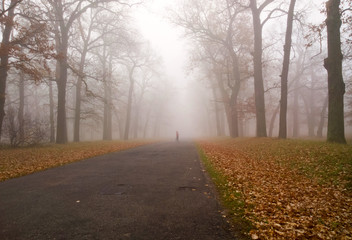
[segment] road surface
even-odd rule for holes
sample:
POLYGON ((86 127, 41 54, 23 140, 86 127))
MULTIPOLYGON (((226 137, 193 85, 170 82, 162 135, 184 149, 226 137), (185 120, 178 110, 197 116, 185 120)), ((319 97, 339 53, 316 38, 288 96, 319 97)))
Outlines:
POLYGON ((0 183, 0 239, 80 239, 139 239, 164 240, 180 239, 184 240, 199 239, 219 240, 234 239, 229 230, 229 226, 221 215, 221 207, 215 197, 215 192, 200 163, 196 148, 192 142, 163 142, 140 147, 120 152, 112 153, 40 172, 0 183))

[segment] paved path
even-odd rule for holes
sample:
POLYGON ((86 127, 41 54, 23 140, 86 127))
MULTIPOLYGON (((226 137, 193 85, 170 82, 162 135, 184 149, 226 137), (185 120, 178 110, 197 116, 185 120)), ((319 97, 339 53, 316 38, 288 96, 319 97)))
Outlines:
POLYGON ((196 239, 205 240, 232 239, 225 221, 221 216, 219 205, 214 197, 214 191, 202 169, 195 146, 190 142, 167 142, 144 146, 129 150, 105 155, 97 157, 0 183, 0 239, 105 239, 139 239, 164 240, 181 239, 187 240, 196 239))

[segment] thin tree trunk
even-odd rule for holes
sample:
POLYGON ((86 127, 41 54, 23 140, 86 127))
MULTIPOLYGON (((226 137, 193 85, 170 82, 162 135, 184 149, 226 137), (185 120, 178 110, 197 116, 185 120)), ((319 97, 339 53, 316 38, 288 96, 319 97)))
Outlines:
POLYGON ((229 132, 230 136, 233 136, 233 127, 232 116, 232 112, 231 108, 230 99, 224 87, 223 79, 222 78, 220 73, 218 73, 216 77, 220 92, 224 106, 226 119, 227 120, 229 132))
POLYGON ((308 114, 309 112, 308 130, 308 136, 310 137, 314 137, 315 135, 315 130, 314 132, 315 124, 315 89, 314 91, 315 85, 315 78, 314 73, 312 70, 311 83, 311 84, 309 96, 309 106, 308 104, 309 109, 308 114))
POLYGON ((145 139, 147 136, 147 132, 149 124, 150 115, 151 111, 151 108, 149 108, 147 115, 146 121, 144 125, 143 138, 145 139))
POLYGON ((346 143, 344 128, 344 102, 345 86, 342 73, 342 62, 343 56, 341 50, 341 42, 340 35, 341 19, 339 5, 340 7, 340 0, 330 0, 326 3, 327 15, 326 23, 327 27, 328 47, 328 58, 325 58, 324 65, 328 72, 328 94, 329 98, 328 109, 328 119, 327 142, 346 143))
POLYGON ((233 50, 233 47, 231 50, 232 66, 234 78, 234 85, 231 90, 230 104, 231 108, 232 128, 232 132, 231 136, 234 137, 239 137, 239 129, 238 110, 237 106, 238 100, 238 95, 239 95, 241 79, 239 67, 239 63, 237 55, 233 50))
POLYGON ((104 45, 103 56, 103 74, 104 94, 104 109, 103 130, 103 140, 112 140, 111 118, 111 88, 110 83, 111 79, 110 70, 110 66, 111 56, 109 59, 109 69, 107 69, 106 64, 106 57, 107 59, 106 52, 106 48, 104 45))
POLYGON ((295 85, 293 93, 294 94, 293 99, 294 97, 293 102, 292 114, 293 120, 292 133, 292 137, 297 138, 299 135, 299 103, 298 94, 299 78, 295 80, 295 85))
POLYGON ((129 70, 129 80, 130 84, 129 89, 127 106, 126 119, 125 131, 124 136, 124 140, 128 140, 129 138, 129 133, 131 121, 131 115, 132 105, 134 86, 134 81, 133 74, 135 66, 134 66, 130 69, 129 70))
POLYGON ((136 139, 138 138, 139 127, 139 123, 140 107, 140 103, 137 107, 136 105, 135 112, 134 127, 133 131, 134 130, 133 138, 136 139))
POLYGON ((212 90, 214 101, 215 112, 216 128, 216 134, 217 136, 221 136, 221 129, 220 116, 220 112, 217 99, 217 95, 215 86, 212 86, 212 90))
POLYGON ((24 77, 23 73, 20 73, 19 90, 19 94, 20 100, 18 114, 19 133, 19 142, 20 144, 24 144, 24 103, 25 99, 24 94, 24 77))
POLYGON ((252 13, 253 20, 254 38, 254 52, 253 56, 254 60, 254 85, 255 95, 256 117, 256 133, 257 137, 267 137, 266 126, 265 106, 264 89, 264 85, 262 69, 263 68, 262 61, 262 52, 263 54, 262 45, 262 26, 260 16, 262 8, 260 10, 257 6, 257 0, 250 0, 250 6, 252 13))
POLYGON ((279 134, 279 138, 287 139, 287 108, 288 86, 288 77, 290 61, 290 58, 292 39, 293 17, 294 13, 294 9, 296 0, 291 0, 288 14, 287 19, 287 26, 285 39, 284 52, 284 56, 282 72, 281 77, 281 89, 280 112, 279 134))
POLYGON ((54 112, 54 100, 53 95, 52 82, 50 79, 49 84, 49 102, 50 114, 49 112, 50 118, 50 143, 54 143, 55 141, 55 129, 54 112))
POLYGON ((110 53, 109 62, 108 71, 109 87, 107 92, 108 104, 108 109, 107 130, 107 140, 112 140, 112 102, 112 72, 113 68, 112 63, 112 56, 110 53))
POLYGON ((13 27, 13 23, 14 13, 15 7, 18 1, 16 0, 12 0, 10 9, 8 10, 8 14, 6 18, 7 18, 5 22, 5 26, 3 30, 1 46, 0 47, 0 62, 1 60, 0 67, 0 139, 1 141, 2 130, 2 126, 5 115, 5 111, 6 91, 6 87, 8 68, 9 59, 10 45, 10 38, 13 27))
POLYGON ((317 131, 317 137, 322 138, 323 136, 323 130, 325 122, 325 117, 328 104, 328 97, 326 97, 324 101, 324 103, 320 116, 320 120, 319 125, 317 131))
POLYGON ((280 108, 280 104, 278 104, 274 111, 274 112, 270 121, 269 132, 269 137, 272 137, 273 135, 274 123, 275 125, 276 118, 279 112, 280 108))
POLYGON ((81 92, 83 77, 85 61, 87 52, 87 49, 86 42, 84 48, 82 52, 80 64, 79 69, 79 75, 77 79, 76 88, 76 94, 75 109, 74 128, 74 134, 73 141, 75 142, 79 142, 80 140, 80 132, 81 104, 81 92))

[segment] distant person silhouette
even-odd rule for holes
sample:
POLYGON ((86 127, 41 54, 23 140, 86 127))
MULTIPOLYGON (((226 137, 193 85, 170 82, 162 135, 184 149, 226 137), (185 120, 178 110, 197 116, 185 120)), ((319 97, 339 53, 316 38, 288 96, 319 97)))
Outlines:
POLYGON ((180 132, 176 131, 176 141, 179 141, 179 133, 180 132))

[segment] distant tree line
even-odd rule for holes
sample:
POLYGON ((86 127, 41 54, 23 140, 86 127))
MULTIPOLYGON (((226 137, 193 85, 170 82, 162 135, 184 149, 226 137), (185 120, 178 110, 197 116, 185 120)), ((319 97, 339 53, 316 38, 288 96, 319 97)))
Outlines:
POLYGON ((144 40, 132 24, 131 9, 142 3, 138 1, 102 0, 93 1, 85 0, 68 1, 64 0, 13 0, 9 1, 3 0, 0 11, 0 20, 2 34, 0 50, 0 138, 4 142, 9 142, 13 147, 49 141, 59 143, 66 143, 70 138, 74 141, 101 139, 105 140, 156 137, 160 136, 160 123, 166 115, 165 106, 173 90, 160 73, 160 60, 150 47, 148 42, 144 40))
POLYGON ((233 137, 244 136, 250 134, 250 128, 255 127, 255 136, 260 137, 274 136, 276 130, 279 138, 297 137, 303 134, 312 137, 322 137, 325 131, 329 142, 345 143, 345 118, 350 119, 352 110, 351 91, 351 22, 351 18, 352 1, 328 0, 322 10, 326 15, 326 22, 313 23, 314 18, 307 13, 315 12, 319 16, 319 7, 310 2, 303 3, 292 0, 224 0, 218 1, 188 0, 178 9, 173 11, 171 21, 185 30, 185 34, 194 44, 192 68, 196 74, 210 89, 208 98, 210 99, 207 108, 212 110, 210 115, 217 135, 225 135, 223 115, 227 116, 228 134, 233 137), (345 84, 343 78, 346 78, 348 95, 345 97, 345 84), (341 25, 344 33, 340 38, 341 25))
MULTIPOLYGON (((136 0, 45 0, 2 0, 0 8, 1 41, 0 50, 0 141, 16 146, 47 142, 66 143, 70 139, 74 141, 97 139, 111 140, 117 138, 127 140, 131 138, 158 137, 167 127, 167 122, 170 117, 167 105, 174 92, 172 83, 168 82, 161 73, 161 61, 134 27, 131 10, 144 2, 136 0)), ((172 22, 185 30, 185 34, 192 42, 190 73, 197 77, 207 89, 194 94, 205 106, 203 127, 209 134, 228 135, 235 137, 253 135, 258 137, 277 136, 281 138, 306 136, 313 137, 326 137, 329 142, 345 143, 345 124, 352 125, 352 23, 352 2, 345 0, 328 0, 324 6, 315 6, 313 2, 305 3, 293 0, 187 0, 169 15, 172 22), (318 12, 320 7, 327 20, 320 23, 312 22, 311 12, 318 12)))

